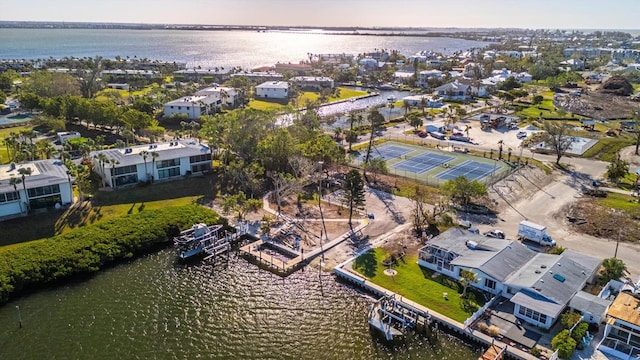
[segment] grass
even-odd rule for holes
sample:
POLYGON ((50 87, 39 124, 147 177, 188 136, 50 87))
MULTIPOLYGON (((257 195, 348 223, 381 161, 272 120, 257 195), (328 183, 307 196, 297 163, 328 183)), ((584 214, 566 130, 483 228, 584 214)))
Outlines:
POLYGON ((625 136, 621 136, 619 137, 609 137, 601 138, 598 142, 584 153, 581 157, 588 158, 595 158, 604 161, 610 161, 614 160, 619 151, 623 148, 634 144, 634 140, 629 137, 625 136))
POLYGON ((606 198, 598 198, 598 204, 604 207, 620 210, 631 213, 632 215, 639 212, 640 208, 637 199, 629 195, 610 192, 608 193, 606 198))
POLYGON ((0 252, 8 249, 8 245, 50 237, 68 232, 76 228, 142 212, 143 211, 183 205, 194 203, 205 203, 211 201, 215 198, 217 189, 213 175, 206 177, 196 177, 182 180, 108 192, 99 192, 93 199, 62 211, 52 210, 46 213, 34 214, 27 217, 8 220, 0 222, 0 231, 3 235, 0 239, 0 252))
MULTIPOLYGON (((390 255, 384 249, 375 248, 359 257, 354 263, 353 268, 374 283, 457 321, 463 322, 476 310, 483 304, 477 304, 474 300, 466 301, 457 294, 462 292, 457 282, 442 276, 436 276, 437 280, 432 277, 432 272, 417 265, 417 255, 406 256, 399 260, 394 268, 398 273, 394 277, 384 274, 385 267, 381 262, 390 255), (449 293, 448 299, 444 299, 443 293, 449 293)), ((473 292, 467 291, 471 298, 481 298, 473 292)))
POLYGON ((16 127, 4 128, 0 129, 0 164, 8 163, 9 157, 6 147, 4 143, 4 139, 9 137, 11 133, 19 133, 20 131, 33 129, 33 126, 18 126, 16 127))
MULTIPOLYGON (((283 110, 287 105, 277 101, 267 101, 255 99, 250 99, 248 106, 258 110, 283 110)), ((354 97, 366 95, 367 91, 361 91, 347 88, 339 87, 339 92, 338 96, 331 95, 326 102, 332 102, 349 99, 354 97)), ((317 92, 312 92, 308 91, 306 92, 302 92, 298 97, 296 103, 303 107, 309 102, 315 102, 320 98, 320 94, 317 92)))
POLYGON ((143 96, 147 94, 152 91, 154 87, 158 87, 155 83, 153 86, 147 86, 143 88, 138 90, 134 90, 130 92, 128 90, 118 89, 106 89, 99 91, 96 95, 96 99, 103 101, 110 99, 107 94, 112 93, 118 93, 122 99, 127 99, 131 96, 135 97, 139 96, 143 96))

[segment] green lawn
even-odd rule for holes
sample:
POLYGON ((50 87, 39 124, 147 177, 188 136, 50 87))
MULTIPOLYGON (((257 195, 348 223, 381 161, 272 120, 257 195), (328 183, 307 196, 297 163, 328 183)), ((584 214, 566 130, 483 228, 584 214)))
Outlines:
POLYGON ((587 158, 595 158, 604 161, 610 161, 614 160, 618 152, 623 148, 634 144, 634 140, 627 136, 620 136, 618 137, 603 137, 592 147, 583 154, 582 157, 587 158))
POLYGON ((598 202, 601 206, 625 211, 636 215, 640 215, 640 206, 638 203, 637 199, 629 195, 609 192, 606 198, 598 198, 598 202))
POLYGON ((0 129, 0 164, 8 163, 9 156, 6 147, 4 143, 4 139, 10 136, 11 133, 18 133, 23 130, 32 129, 32 126, 18 126, 16 127, 4 128, 0 129))
POLYGON ((0 231, 3 235, 0 239, 0 252, 7 249, 6 245, 50 237, 67 232, 79 227, 149 210, 195 203, 207 203, 216 197, 217 188, 214 175, 206 177, 198 177, 147 186, 108 192, 99 192, 90 202, 86 202, 81 206, 77 206, 61 211, 52 210, 46 213, 34 214, 26 217, 0 222, 0 231))
POLYGON ((253 109, 267 111, 279 111, 283 110, 286 106, 284 104, 272 101, 268 101, 253 99, 251 99, 248 104, 247 106, 253 109))
MULTIPOLYGON (((274 101, 267 101, 255 99, 251 99, 248 105, 250 107, 259 110, 283 110, 287 105, 274 101)), ((366 95, 367 91, 360 91, 347 88, 339 87, 339 92, 338 96, 331 95, 326 102, 331 102, 348 99, 354 97, 366 95)), ((312 92, 309 91, 303 92, 298 96, 297 102, 300 106, 304 106, 309 102, 314 102, 318 100, 321 95, 317 92, 312 92)))
POLYGON ((455 320, 463 323, 473 312, 483 305, 484 301, 481 296, 475 296, 474 292, 468 291, 471 301, 464 301, 460 296, 461 290, 456 282, 443 276, 432 277, 432 272, 417 265, 417 255, 403 257, 393 268, 398 272, 394 277, 384 274, 385 266, 381 263, 389 254, 380 248, 375 248, 364 254, 355 260, 353 268, 372 282, 455 320), (443 293, 448 293, 448 300, 444 299, 443 293))

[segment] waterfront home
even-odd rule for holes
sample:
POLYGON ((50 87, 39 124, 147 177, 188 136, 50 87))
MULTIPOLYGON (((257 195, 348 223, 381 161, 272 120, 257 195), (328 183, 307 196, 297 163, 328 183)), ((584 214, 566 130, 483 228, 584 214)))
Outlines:
POLYGON ((169 117, 178 114, 185 114, 190 119, 197 119, 203 115, 215 113, 217 109, 221 104, 221 100, 220 96, 195 95, 197 96, 188 96, 167 102, 163 107, 163 117, 169 117))
POLYGON ((413 95, 402 98, 402 102, 407 101, 411 106, 418 107, 423 104, 423 97, 424 99, 424 105, 429 108, 439 108, 444 105, 441 99, 435 99, 431 96, 427 95, 413 95))
POLYGON ((602 352, 620 359, 636 359, 640 354, 640 301, 637 293, 620 292, 615 299, 607 312, 607 318, 603 340, 599 343, 597 348, 602 352))
POLYGON ((319 91, 324 88, 333 89, 334 87, 334 80, 328 77, 303 76, 297 76, 290 79, 291 82, 298 84, 301 89, 319 91))
POLYGON ((280 81, 284 79, 284 75, 271 71, 258 71, 254 72, 245 71, 232 74, 231 73, 231 77, 245 77, 252 81, 258 81, 262 82, 269 81, 280 81))
POLYGON ((476 274, 477 282, 470 284, 475 288, 507 299, 514 304, 513 315, 531 324, 548 330, 567 307, 574 296, 588 284, 595 282, 601 261, 598 259, 567 250, 560 255, 538 253, 513 240, 490 238, 457 228, 451 228, 428 242, 426 246, 419 250, 419 265, 454 279, 460 279, 462 270, 469 270, 476 274))
POLYGON ((429 86, 428 80, 430 79, 441 80, 443 76, 443 72, 439 70, 433 69, 431 70, 424 70, 419 72, 416 79, 416 86, 424 88, 430 87, 429 86))
POLYGON ((472 99, 474 97, 483 97, 488 96, 488 90, 486 86, 477 82, 461 79, 457 79, 453 82, 445 84, 436 88, 435 91, 439 96, 446 100, 459 100, 463 101, 472 99))
POLYGON ((69 175, 67 167, 59 160, 55 159, 50 159, 16 164, 0 165, 0 219, 24 215, 30 210, 51 208, 69 204, 73 202, 72 185, 73 178, 69 175))
POLYGON ((500 70, 493 70, 491 76, 482 80, 482 84, 489 86, 495 86, 505 81, 510 77, 512 77, 521 84, 528 83, 532 81, 532 75, 526 72, 516 73, 504 68, 500 70))
POLYGON ((262 98, 267 99, 287 99, 289 95, 289 83, 285 81, 268 81, 270 82, 265 82, 255 87, 255 97, 258 99, 262 98))
POLYGON ((158 72, 150 70, 130 69, 115 69, 111 70, 105 70, 101 71, 101 75, 103 78, 116 79, 122 79, 127 80, 133 77, 152 78, 159 74, 158 72))
POLYGON ((231 107, 236 105, 238 98, 238 92, 235 88, 219 86, 218 84, 213 84, 213 86, 209 87, 199 90, 194 94, 197 96, 204 96, 216 98, 219 100, 214 103, 218 104, 224 104, 231 107))
POLYGON ((393 76, 394 80, 394 83, 399 84, 408 84, 410 80, 414 75, 414 71, 403 70, 398 71, 394 72, 393 76))
POLYGON ((94 170, 101 178, 103 187, 117 188, 132 184, 157 180, 172 179, 194 174, 199 174, 211 170, 211 152, 209 146, 192 141, 175 141, 163 143, 97 151, 90 153, 94 163, 94 170))
POLYGON ((213 82, 221 83, 225 81, 230 78, 231 73, 234 71, 235 67, 216 67, 214 68, 208 68, 204 69, 200 68, 196 68, 179 70, 174 72, 175 75, 182 77, 186 80, 191 81, 197 81, 210 79, 212 83, 213 82))

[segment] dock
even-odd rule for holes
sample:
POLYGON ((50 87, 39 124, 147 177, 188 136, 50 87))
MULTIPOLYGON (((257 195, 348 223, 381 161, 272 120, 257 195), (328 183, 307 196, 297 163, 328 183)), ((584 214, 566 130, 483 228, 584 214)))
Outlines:
POLYGON ((506 352, 506 346, 502 348, 495 344, 495 342, 492 342, 492 343, 488 349, 484 352, 482 356, 477 359, 480 360, 503 360, 506 352))
POLYGON ((424 312, 403 301, 401 297, 393 295, 384 296, 371 306, 369 313, 369 325, 382 333, 386 340, 390 341, 399 337, 403 337, 406 331, 420 325, 425 326, 430 324, 430 316, 428 312, 424 312))

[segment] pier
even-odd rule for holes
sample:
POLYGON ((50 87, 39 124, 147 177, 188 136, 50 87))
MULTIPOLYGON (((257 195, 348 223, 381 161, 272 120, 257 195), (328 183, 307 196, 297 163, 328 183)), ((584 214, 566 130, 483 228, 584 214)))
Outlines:
POLYGON ((502 347, 497 346, 493 341, 492 343, 488 349, 484 352, 482 356, 477 359, 480 360, 503 360, 506 352, 507 347, 506 346, 501 348, 502 347))
POLYGON ((374 304, 372 304, 369 313, 369 323, 371 327, 381 332, 384 336, 386 340, 390 341, 395 338, 404 336, 406 331, 414 328, 419 325, 426 326, 430 324, 430 316, 428 312, 424 312, 403 301, 402 298, 392 294, 381 298, 374 304))

